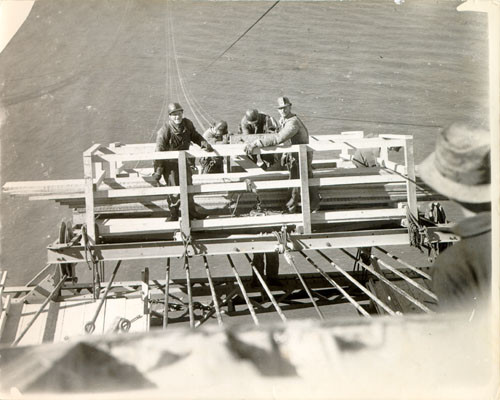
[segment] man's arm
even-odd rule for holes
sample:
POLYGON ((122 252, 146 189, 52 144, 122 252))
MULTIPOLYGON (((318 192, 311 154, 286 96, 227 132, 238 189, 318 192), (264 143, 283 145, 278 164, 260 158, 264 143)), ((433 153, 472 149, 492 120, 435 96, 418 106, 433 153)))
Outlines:
MULTIPOLYGON (((166 124, 162 124, 164 125, 157 131, 156 141, 155 152, 164 151, 169 151, 169 145, 167 136, 168 130, 166 124)), ((163 173, 163 160, 153 160, 153 167, 154 169, 153 176, 157 182, 160 180, 163 173)))
POLYGON ((274 146, 285 142, 295 136, 298 132, 300 128, 299 122, 295 119, 289 119, 286 123, 282 129, 276 134, 269 134, 264 137, 259 145, 261 147, 274 146))
POLYGON ((252 130, 250 130, 250 126, 247 121, 245 117, 243 117, 240 123, 240 130, 242 134, 246 134, 246 135, 255 133, 254 132, 252 128, 252 130))
POLYGON ((214 143, 215 141, 215 136, 210 128, 208 129, 207 129, 203 135, 204 139, 208 142, 210 143, 214 143))
POLYGON ((156 138, 156 143, 155 152, 164 151, 168 151, 169 149, 169 145, 167 141, 167 129, 166 124, 162 124, 164 125, 157 131, 156 138))
POLYGON ((191 121, 187 120, 187 128, 190 134, 190 141, 197 144, 202 148, 209 151, 213 151, 213 149, 209 143, 205 139, 196 129, 191 121))

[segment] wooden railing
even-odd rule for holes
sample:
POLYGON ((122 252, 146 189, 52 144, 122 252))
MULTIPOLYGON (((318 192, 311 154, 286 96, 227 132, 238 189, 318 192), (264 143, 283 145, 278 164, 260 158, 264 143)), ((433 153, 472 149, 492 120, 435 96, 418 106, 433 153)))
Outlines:
MULTIPOLYGON (((341 135, 326 135, 312 138, 308 145, 279 146, 259 150, 260 154, 287 153, 299 153, 301 179, 283 180, 281 176, 285 171, 276 172, 282 179, 266 179, 266 172, 252 172, 248 175, 257 191, 277 190, 297 187, 301 189, 302 209, 301 214, 291 214, 192 220, 186 217, 174 222, 166 222, 164 218, 121 218, 99 221, 99 233, 105 236, 114 236, 179 230, 187 236, 194 230, 201 231, 289 224, 301 225, 303 233, 311 233, 315 223, 332 223, 340 221, 405 218, 406 212, 403 208, 389 209, 363 209, 336 211, 326 211, 310 214, 309 187, 318 185, 321 189, 359 187, 365 185, 406 184, 406 201, 412 214, 417 215, 417 205, 412 136, 384 136, 366 139, 341 135), (312 150, 315 156, 339 160, 339 164, 348 162, 355 149, 380 149, 379 163, 382 167, 369 176, 360 171, 359 175, 349 173, 344 176, 337 171, 335 176, 308 178, 306 153, 312 150), (402 148, 404 152, 404 164, 398 164, 388 158, 390 148, 402 148), (253 180, 257 176, 265 180, 253 180)), ((247 183, 241 182, 187 184, 187 158, 197 158, 210 156, 245 157, 244 144, 214 145, 214 152, 208 153, 194 145, 187 151, 154 152, 154 144, 140 144, 103 146, 96 144, 83 154, 85 185, 85 221, 90 242, 96 242, 96 222, 95 201, 111 201, 115 199, 138 201, 174 194, 180 195, 182 216, 189 216, 188 194, 204 195, 247 191, 247 183), (154 160, 179 160, 180 186, 125 188, 112 189, 105 183, 112 179, 123 183, 137 179, 137 175, 144 174, 144 169, 127 167, 127 163, 150 162, 154 160)), ((228 179, 233 174, 227 173, 228 179)), ((240 178, 246 175, 239 173, 240 178)))

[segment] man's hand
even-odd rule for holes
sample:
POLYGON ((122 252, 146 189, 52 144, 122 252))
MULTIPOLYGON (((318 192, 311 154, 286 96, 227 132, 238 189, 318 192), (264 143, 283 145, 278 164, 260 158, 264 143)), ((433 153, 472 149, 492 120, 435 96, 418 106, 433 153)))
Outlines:
POLYGON ((161 186, 160 185, 160 181, 162 176, 162 170, 163 169, 160 168, 156 169, 152 175, 152 176, 155 181, 157 187, 161 186))
POLYGON ((245 153, 248 155, 246 156, 250 156, 252 155, 255 148, 260 147, 258 141, 253 141, 255 142, 249 143, 245 146, 245 153))
POLYGON ((209 143, 205 141, 201 143, 201 148, 209 152, 213 152, 214 150, 210 143, 209 143))

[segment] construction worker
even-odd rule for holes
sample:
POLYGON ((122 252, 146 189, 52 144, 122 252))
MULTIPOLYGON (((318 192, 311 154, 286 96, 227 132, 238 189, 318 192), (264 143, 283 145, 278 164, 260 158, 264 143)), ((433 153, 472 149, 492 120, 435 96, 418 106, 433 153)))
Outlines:
MULTIPOLYGON (((207 151, 213 151, 213 148, 195 128, 192 122, 188 119, 183 117, 183 109, 179 103, 169 103, 168 108, 169 120, 157 131, 156 145, 155 152, 170 151, 188 150, 191 143, 195 143, 207 151)), ((159 185, 162 175, 167 186, 179 186, 179 170, 177 160, 155 160, 153 177, 159 185)), ((169 221, 177 221, 179 217, 179 195, 172 195, 168 197, 170 213, 169 221)), ((193 196, 191 193, 188 197, 190 216, 195 219, 200 219, 204 217, 195 211, 193 196)), ((192 172, 188 163, 187 174, 188 185, 192 184, 192 172)))
MULTIPOLYGON (((292 145, 299 144, 309 144, 309 136, 308 131, 304 124, 299 117, 291 112, 292 102, 286 97, 280 97, 278 100, 278 109, 281 116, 279 123, 279 129, 277 134, 270 134, 263 138, 254 141, 246 146, 245 150, 248 155, 252 155, 255 149, 278 145, 286 142, 290 140, 292 145)), ((299 170, 299 161, 297 153, 288 153, 282 158, 282 162, 287 168, 290 174, 290 179, 297 179, 300 177, 299 170)), ((286 208, 288 212, 293 213, 297 212, 298 205, 300 194, 300 189, 296 187, 292 188, 290 197, 286 204, 286 208)), ((310 187, 310 193, 311 211, 319 209, 320 197, 317 187, 310 187)), ((308 176, 312 178, 312 153, 307 152, 308 176)))
MULTIPOLYGON (((228 126, 226 121, 221 120, 216 123, 208 128, 203 135, 206 141, 211 144, 225 144, 229 143, 228 126)), ((223 157, 206 157, 199 160, 202 167, 202 173, 224 173, 223 157)))
POLYGON ((255 134, 271 132, 276 132, 278 126, 276 120, 272 117, 266 114, 260 112, 256 109, 250 109, 246 111, 246 112, 241 121, 239 129, 240 133, 245 134, 255 134))
MULTIPOLYGON (((278 125, 275 119, 267 114, 261 113, 256 109, 248 109, 246 112, 241 121, 239 129, 240 133, 246 134, 276 133, 278 125)), ((264 164, 263 164, 262 168, 266 169, 272 166, 277 160, 275 155, 262 155, 261 158, 264 164)), ((257 155, 249 155, 249 157, 253 162, 257 163, 257 155)))

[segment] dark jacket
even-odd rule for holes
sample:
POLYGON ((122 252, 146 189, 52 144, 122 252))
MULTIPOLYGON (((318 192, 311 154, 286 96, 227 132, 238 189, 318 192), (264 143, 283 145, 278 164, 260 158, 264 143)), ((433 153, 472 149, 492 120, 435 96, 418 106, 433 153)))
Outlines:
MULTIPOLYGON (((178 127, 168 121, 157 131, 156 144, 155 152, 164 151, 169 151, 188 150, 191 143, 195 143, 203 147, 205 147, 207 143, 203 136, 199 133, 198 133, 193 124, 189 119, 183 118, 178 127)), ((155 160, 154 165, 155 169, 162 166, 166 160, 155 160)))
POLYGON ((252 134, 265 133, 271 131, 275 131, 277 128, 277 124, 275 120, 271 117, 263 113, 258 113, 258 120, 255 122, 249 123, 245 115, 242 119, 240 125, 240 133, 245 134, 252 134))
POLYGON ((432 276, 432 287, 439 300, 440 309, 444 311, 460 311, 469 312, 489 299, 491 288, 491 212, 483 212, 462 221, 453 228, 453 232, 460 236, 461 240, 447 249, 436 258, 432 276))

